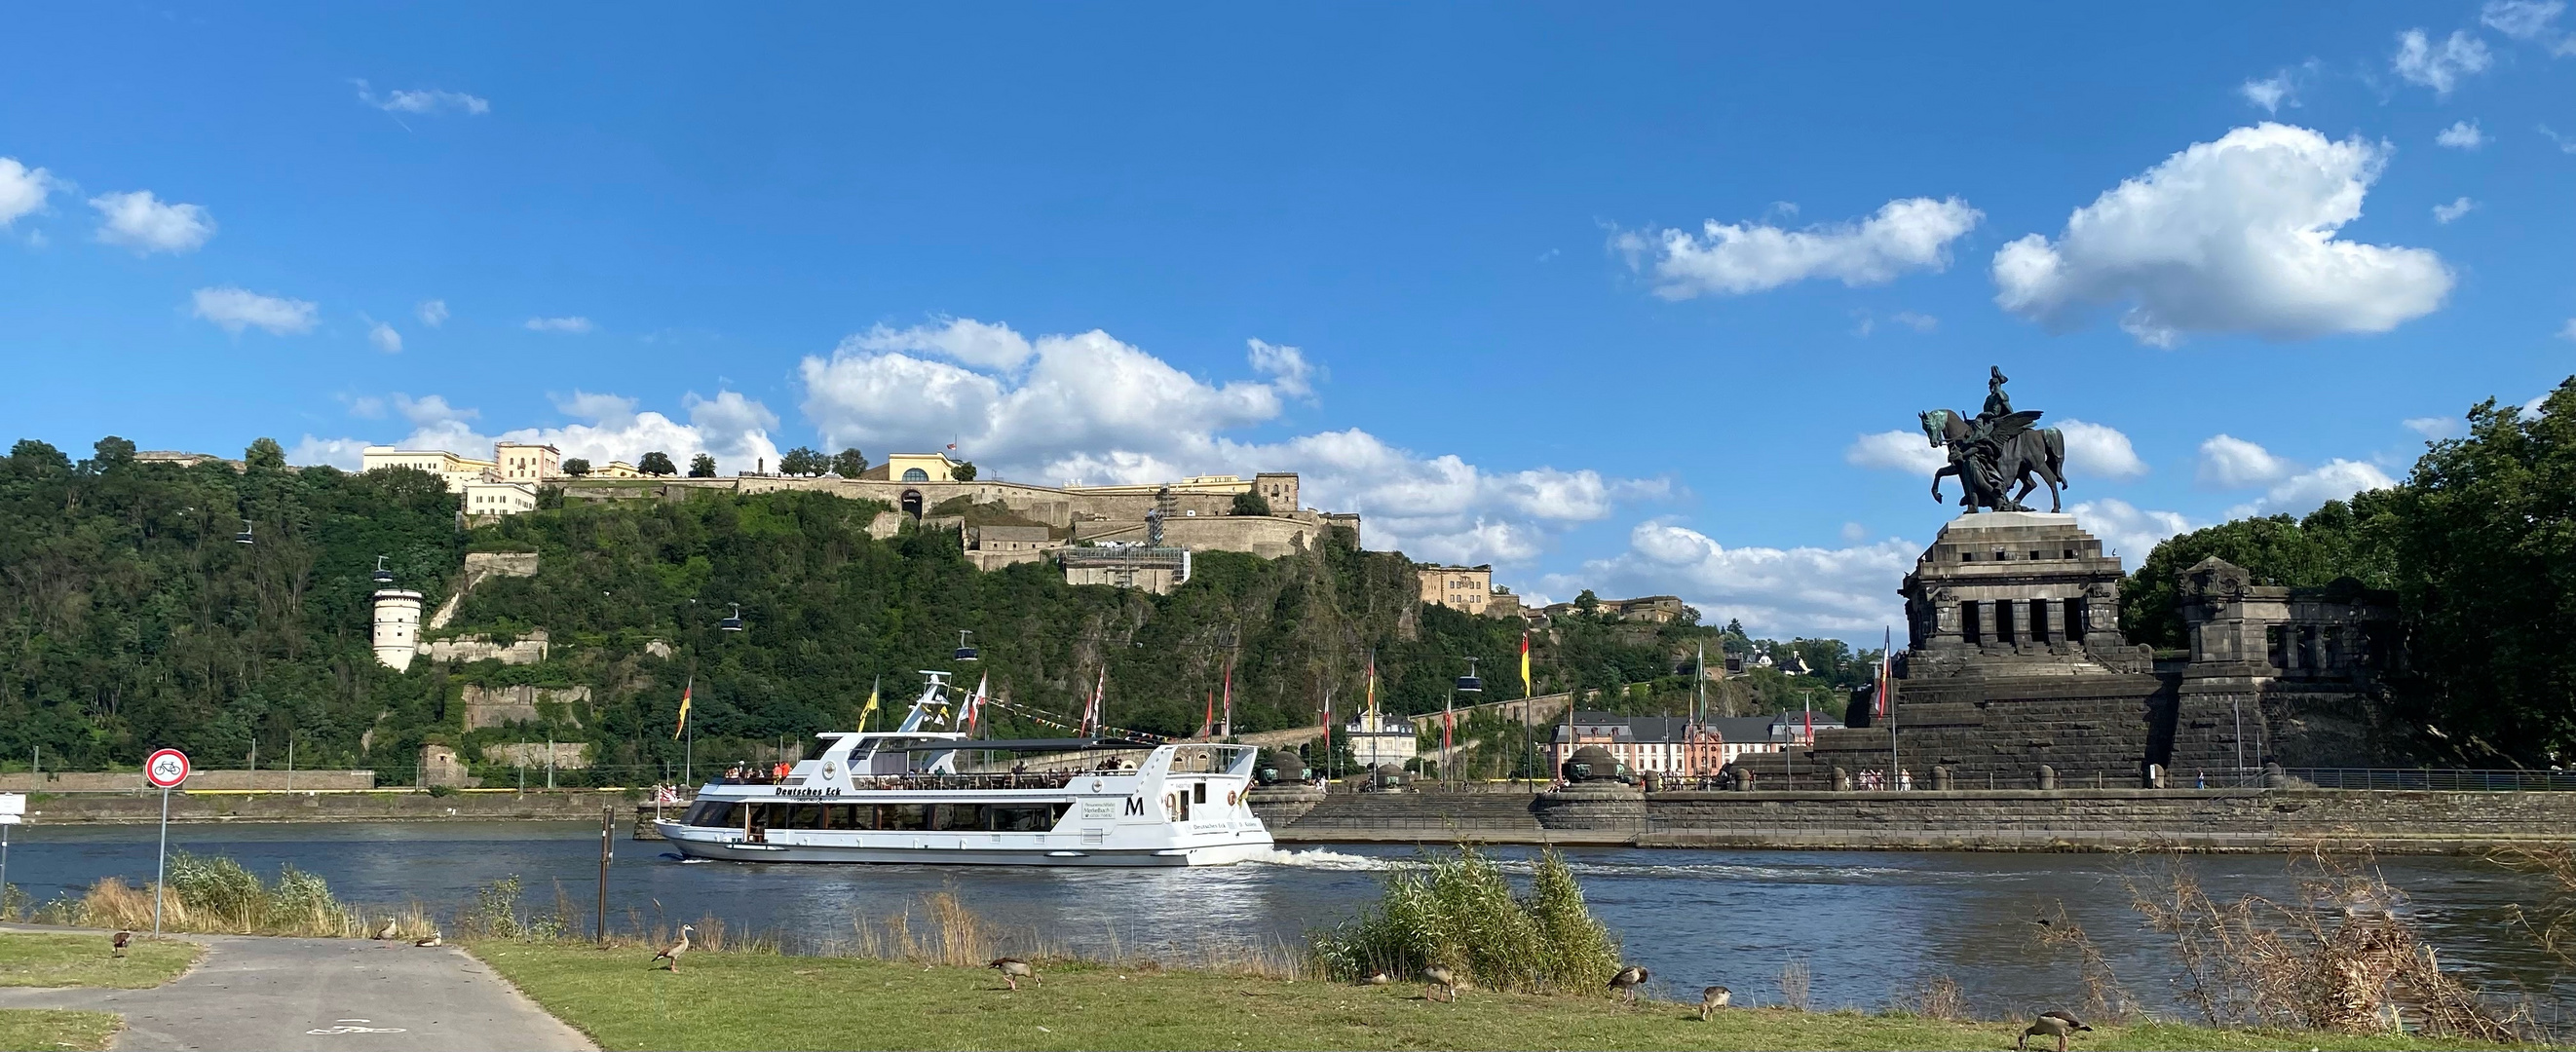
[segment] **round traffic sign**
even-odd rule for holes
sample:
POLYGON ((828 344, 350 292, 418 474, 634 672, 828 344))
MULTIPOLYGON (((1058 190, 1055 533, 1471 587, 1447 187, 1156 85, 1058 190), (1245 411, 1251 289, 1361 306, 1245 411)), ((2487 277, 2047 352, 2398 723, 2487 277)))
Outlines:
POLYGON ((146 759, 145 772, 148 781, 155 787, 166 789, 175 788, 185 781, 189 774, 190 768, 188 758, 178 750, 165 748, 154 752, 146 759))

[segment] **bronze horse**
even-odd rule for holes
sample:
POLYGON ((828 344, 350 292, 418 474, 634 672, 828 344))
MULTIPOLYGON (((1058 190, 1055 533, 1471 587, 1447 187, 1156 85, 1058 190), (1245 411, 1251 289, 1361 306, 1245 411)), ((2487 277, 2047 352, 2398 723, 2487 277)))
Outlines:
POLYGON ((1946 449, 1950 462, 1933 474, 1932 494, 1936 500, 1944 499, 1941 478, 1956 475, 1963 483, 1962 505, 1974 509, 2029 511, 2020 501, 2043 483, 2050 489, 2052 513, 2061 511, 2061 490, 2068 484, 2064 478, 2065 442, 2057 428, 2031 428, 2026 425, 2038 417, 2038 412, 2017 413, 1996 422, 2000 440, 1992 444, 1999 449, 1993 468, 1994 488, 1989 488, 1986 475, 1971 462, 1978 454, 1971 423, 1952 410, 1936 409, 1920 413, 1922 427, 1932 447, 1946 449), (2020 491, 2007 496, 2002 490, 2018 480, 2020 491))

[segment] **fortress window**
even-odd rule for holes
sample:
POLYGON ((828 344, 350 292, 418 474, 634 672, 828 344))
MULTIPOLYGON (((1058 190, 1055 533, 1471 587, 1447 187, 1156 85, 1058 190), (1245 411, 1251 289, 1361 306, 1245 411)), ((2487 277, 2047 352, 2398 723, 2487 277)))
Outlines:
POLYGON ((910 468, 905 470, 901 480, 908 482, 924 482, 929 480, 926 471, 920 468, 910 468))
POLYGON ((2265 625, 2265 632, 2268 662, 2275 667, 2287 667, 2287 657, 2285 649, 2285 626, 2277 624, 2265 625))
POLYGON ((1998 642, 2011 643, 2018 641, 2020 634, 2016 616, 2018 604, 2012 600, 1997 600, 1996 605, 1996 635, 1998 642))
POLYGON ((2071 560, 2076 558, 2076 550, 2069 548, 2063 551, 2062 558, 2071 560))
POLYGON ((1999 549, 1994 554, 1994 561, 2000 562, 2008 560, 2008 553, 1999 549))
POLYGON ((1981 612, 1981 603, 1971 600, 1960 602, 1961 633, 1962 639, 1968 643, 1975 644, 1983 642, 1983 630, 1981 612))
POLYGON ((2084 599, 2078 597, 2065 600, 2064 621, 2066 636, 2069 641, 2080 642, 2088 632, 2089 627, 2086 623, 2086 608, 2084 599))
POLYGON ((2037 550, 2031 550, 2028 554, 2028 559, 2032 561, 2036 561, 2042 558, 2041 552, 2037 550))

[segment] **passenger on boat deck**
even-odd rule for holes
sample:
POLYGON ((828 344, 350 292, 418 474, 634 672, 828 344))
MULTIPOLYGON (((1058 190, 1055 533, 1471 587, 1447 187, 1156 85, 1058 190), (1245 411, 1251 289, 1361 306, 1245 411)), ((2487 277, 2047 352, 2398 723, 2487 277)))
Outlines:
POLYGON ((743 771, 741 763, 736 763, 727 770, 725 777, 728 782, 739 782, 743 776, 743 771))
POLYGON ((782 780, 787 777, 791 769, 791 765, 783 760, 773 765, 772 778, 782 780))
POLYGON ((1011 773, 1015 775, 1025 774, 1026 770, 1026 766, 1025 762, 1019 762, 1014 764, 1011 773))

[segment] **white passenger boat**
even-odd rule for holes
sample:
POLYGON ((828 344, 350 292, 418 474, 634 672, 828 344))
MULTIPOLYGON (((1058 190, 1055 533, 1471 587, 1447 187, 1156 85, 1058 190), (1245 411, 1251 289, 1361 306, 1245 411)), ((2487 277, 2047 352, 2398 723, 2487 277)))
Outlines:
POLYGON ((930 729, 949 708, 939 672, 929 685, 893 732, 818 733, 818 748, 781 777, 709 782, 682 818, 655 823, 669 842, 687 857, 770 862, 849 862, 1063 866, 1180 866, 1229 864, 1267 854, 1274 839, 1246 802, 1256 759, 1253 747, 1200 742, 1162 743, 1114 737, 977 741, 958 731, 930 729), (1002 771, 960 771, 965 756, 985 757, 1002 771))

